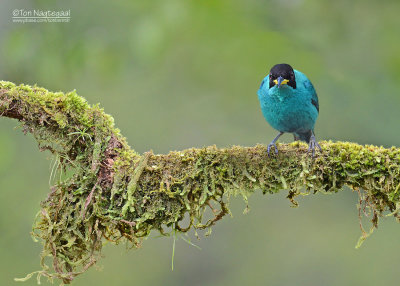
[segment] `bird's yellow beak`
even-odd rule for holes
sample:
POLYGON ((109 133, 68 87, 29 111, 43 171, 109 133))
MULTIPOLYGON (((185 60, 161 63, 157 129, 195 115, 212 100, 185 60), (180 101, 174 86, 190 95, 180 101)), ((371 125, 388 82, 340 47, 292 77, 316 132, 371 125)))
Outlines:
POLYGON ((276 79, 272 81, 279 86, 285 84, 287 84, 289 81, 290 80, 284 79, 281 81, 280 82, 276 79))

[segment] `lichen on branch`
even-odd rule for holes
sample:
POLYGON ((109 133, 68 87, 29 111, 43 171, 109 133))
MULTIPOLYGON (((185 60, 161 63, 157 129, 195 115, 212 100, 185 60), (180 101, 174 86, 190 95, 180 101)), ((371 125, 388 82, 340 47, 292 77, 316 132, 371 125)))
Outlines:
POLYGON ((288 189, 288 198, 295 204, 295 197, 302 193, 327 193, 338 192, 345 185, 360 193, 360 210, 365 207, 370 209, 373 226, 377 226, 379 217, 389 210, 397 220, 400 203, 400 149, 393 147, 388 149, 345 142, 320 142, 323 150, 313 161, 307 152, 307 147, 304 143, 279 144, 279 156, 267 157, 266 146, 244 147, 237 146, 221 149, 214 146, 176 151, 163 155, 158 155, 148 152, 140 155, 128 146, 125 139, 114 126, 113 119, 97 105, 92 106, 74 92, 66 93, 59 92, 53 93, 41 88, 0 81, 0 115, 21 121, 24 132, 32 133, 42 150, 49 150, 58 161, 58 171, 66 174, 52 187, 48 196, 41 204, 41 209, 33 227, 33 235, 43 243, 42 270, 34 273, 39 276, 62 279, 67 284, 97 262, 105 239, 114 243, 127 242, 134 248, 139 247, 143 238, 155 230, 167 235, 167 230, 186 232, 192 229, 208 229, 229 212, 229 197, 241 195, 245 201, 255 190, 260 190, 265 194, 273 194, 288 189), (48 266, 47 256, 51 257, 52 267, 48 266))

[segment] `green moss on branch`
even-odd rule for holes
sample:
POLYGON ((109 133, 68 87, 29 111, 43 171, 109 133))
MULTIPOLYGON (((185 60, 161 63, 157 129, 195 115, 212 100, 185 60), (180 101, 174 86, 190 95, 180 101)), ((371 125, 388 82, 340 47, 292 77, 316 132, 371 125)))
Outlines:
POLYGON ((42 258, 43 270, 36 273, 40 276, 57 277, 68 283, 98 260, 104 239, 117 243, 127 240, 134 247, 139 247, 142 238, 148 236, 153 229, 165 234, 167 228, 184 233, 190 229, 202 229, 209 228, 229 212, 228 200, 231 196, 240 195, 246 200, 256 190, 271 194, 288 189, 288 198, 295 204, 294 198, 302 192, 313 193, 327 193, 336 192, 347 186, 360 192, 361 203, 371 209, 373 225, 377 227, 378 219, 385 211, 391 211, 396 218, 400 200, 400 149, 393 147, 389 149, 343 142, 320 142, 324 152, 313 161, 306 152, 307 146, 301 143, 279 144, 280 155, 268 158, 266 154, 266 146, 244 147, 236 146, 220 150, 214 146, 197 149, 190 149, 158 156, 150 152, 140 155, 131 150, 125 140, 114 126, 112 118, 97 106, 91 106, 74 92, 68 93, 52 93, 42 88, 0 82, 0 114, 21 121, 25 131, 32 133, 43 150, 49 150, 58 158, 61 168, 71 174, 55 184, 46 200, 42 201, 42 208, 34 225, 34 236, 40 238, 44 247, 42 258), (46 256, 52 257, 52 272, 46 264, 46 256), (205 210, 210 210, 209 219, 204 218, 205 210))

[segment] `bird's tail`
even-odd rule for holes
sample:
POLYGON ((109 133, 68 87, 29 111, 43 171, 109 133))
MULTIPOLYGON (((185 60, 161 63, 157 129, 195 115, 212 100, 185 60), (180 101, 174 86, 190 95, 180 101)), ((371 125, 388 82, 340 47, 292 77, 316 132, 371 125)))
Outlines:
POLYGON ((312 136, 312 132, 310 129, 309 131, 302 133, 294 133, 294 140, 299 140, 304 141, 308 143, 310 142, 311 134, 312 136))

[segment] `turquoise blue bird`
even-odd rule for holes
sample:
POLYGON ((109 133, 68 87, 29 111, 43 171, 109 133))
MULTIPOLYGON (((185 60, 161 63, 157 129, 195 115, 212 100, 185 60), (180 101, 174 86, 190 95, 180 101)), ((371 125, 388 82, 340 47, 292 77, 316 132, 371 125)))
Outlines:
POLYGON ((314 126, 319 113, 319 106, 317 94, 310 80, 302 72, 295 70, 288 64, 277 64, 271 68, 270 72, 263 80, 258 91, 258 95, 263 115, 268 123, 275 129, 279 131, 279 133, 268 146, 267 151, 269 156, 272 145, 275 149, 275 153, 278 154, 278 150, 275 142, 285 133, 292 133, 294 136, 294 140, 306 141, 309 145, 308 152, 312 151, 312 155, 314 158, 316 146, 322 150, 315 138, 314 131, 314 126))

